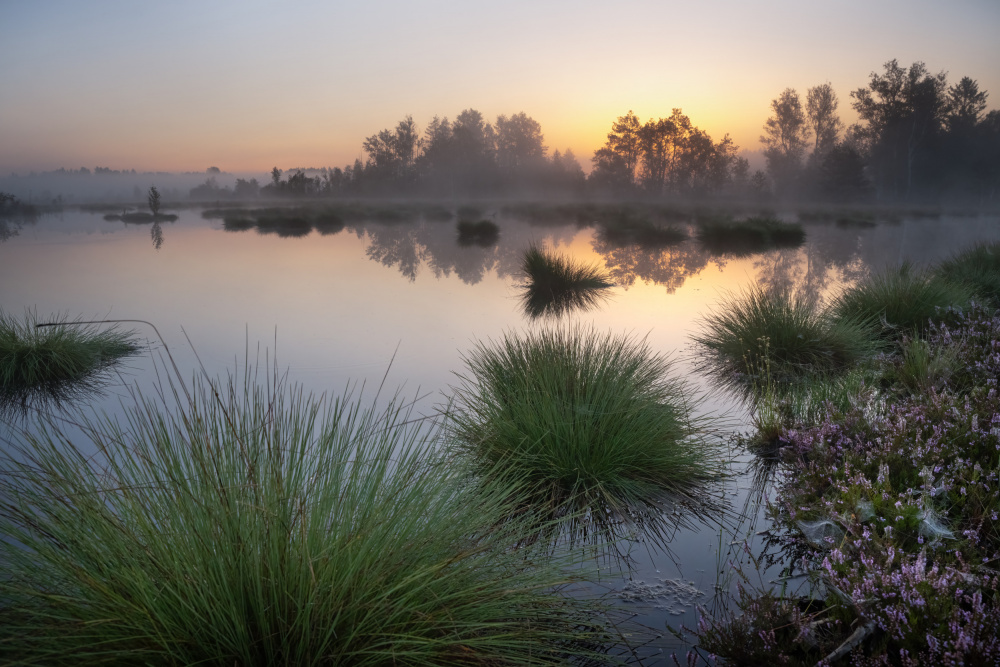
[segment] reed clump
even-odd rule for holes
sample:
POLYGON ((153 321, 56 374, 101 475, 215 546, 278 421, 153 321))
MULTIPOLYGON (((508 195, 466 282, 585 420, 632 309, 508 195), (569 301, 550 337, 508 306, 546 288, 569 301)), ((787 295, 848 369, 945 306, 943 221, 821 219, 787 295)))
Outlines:
POLYGON ((21 319, 0 311, 0 394, 10 397, 38 391, 55 390, 65 385, 86 381, 121 358, 138 352, 140 348, 135 332, 122 330, 114 326, 100 326, 67 321, 51 326, 38 327, 37 315, 30 311, 21 319))
POLYGON ((561 315, 574 309, 587 309, 598 305, 613 285, 610 276, 595 266, 576 262, 567 257, 548 252, 533 245, 525 253, 522 263, 522 269, 525 279, 522 288, 521 300, 526 313, 533 318, 548 315, 561 315))
POLYGON ((669 359, 652 352, 645 342, 626 335, 601 334, 583 327, 562 327, 519 334, 509 333, 497 341, 479 342, 465 358, 467 373, 459 375, 460 385, 454 389, 454 410, 449 427, 457 449, 472 461, 480 477, 496 480, 517 479, 527 482, 519 499, 526 507, 539 508, 547 515, 567 517, 570 531, 584 531, 587 523, 599 534, 610 535, 670 500, 696 508, 702 505, 704 487, 724 475, 725 458, 714 441, 705 436, 704 423, 693 417, 690 389, 672 376, 669 359), (586 522, 576 521, 586 513, 586 522))
POLYGON ((68 438, 54 426, 26 432, 4 454, 0 512, 0 663, 58 665, 125 664, 304 665, 440 665, 445 664, 530 665, 603 660, 597 649, 609 638, 601 601, 562 592, 572 581, 569 558, 548 552, 543 559, 525 543, 526 525, 508 506, 511 487, 470 484, 465 468, 441 455, 436 430, 415 417, 401 398, 364 403, 348 391, 333 400, 306 395, 268 372, 259 381, 252 370, 226 383, 197 382, 190 393, 177 379, 154 400, 140 396, 121 422, 105 418, 82 419, 86 440, 68 438))

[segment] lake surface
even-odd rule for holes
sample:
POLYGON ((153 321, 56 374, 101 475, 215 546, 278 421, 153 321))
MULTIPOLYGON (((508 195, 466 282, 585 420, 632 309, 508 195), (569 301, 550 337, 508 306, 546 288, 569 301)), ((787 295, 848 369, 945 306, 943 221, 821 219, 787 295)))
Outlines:
MULTIPOLYGON (((573 313, 560 320, 645 338, 652 350, 672 356, 675 371, 705 395, 699 410, 721 418, 720 438, 747 428, 747 415, 737 399, 717 390, 695 372, 690 336, 698 330, 699 320, 728 294, 754 282, 787 287, 821 299, 870 270, 901 261, 930 264, 981 241, 1000 241, 1000 215, 895 215, 886 217, 803 219, 807 237, 803 246, 740 257, 714 255, 693 239, 670 247, 621 244, 598 226, 548 215, 542 225, 486 206, 482 215, 500 225, 499 241, 490 247, 459 245, 455 217, 432 216, 385 222, 360 220, 288 234, 230 231, 220 218, 205 218, 200 209, 177 210, 178 221, 161 223, 158 235, 148 225, 106 221, 101 214, 70 209, 9 230, 0 244, 0 307, 12 316, 33 308, 42 322, 50 317, 148 320, 156 325, 184 373, 194 374, 201 360, 210 376, 222 375, 265 353, 308 391, 340 394, 352 380, 376 388, 387 374, 386 386, 421 397, 417 410, 428 415, 442 404, 475 341, 556 323, 550 319, 532 320, 520 308, 521 255, 533 243, 609 271, 617 284, 608 300, 595 310, 573 313)), ((668 553, 645 544, 632 545, 636 568, 626 577, 611 568, 601 583, 646 625, 664 634, 641 651, 654 664, 658 653, 684 648, 664 626, 697 626, 696 603, 712 609, 717 587, 724 592, 733 587, 732 566, 747 562, 742 543, 759 548, 756 532, 766 527, 760 507, 750 501, 745 522, 724 530, 713 524, 677 529, 668 553)), ((152 344, 152 351, 123 362, 120 381, 91 402, 95 409, 116 413, 129 385, 148 391, 155 381, 154 361, 162 345, 148 326, 128 324, 152 344)), ((750 497, 747 456, 736 451, 735 478, 724 494, 738 513, 750 497)), ((797 221, 796 212, 781 212, 782 220, 797 221)), ((687 230, 693 218, 675 224, 687 230)), ((764 584, 776 573, 763 572, 764 584)))

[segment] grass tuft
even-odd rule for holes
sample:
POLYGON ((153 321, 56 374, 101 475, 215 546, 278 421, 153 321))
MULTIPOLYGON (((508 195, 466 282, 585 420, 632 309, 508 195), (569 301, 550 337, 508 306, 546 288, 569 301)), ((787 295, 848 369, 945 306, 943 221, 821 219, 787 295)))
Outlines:
POLYGON ((868 277, 835 297, 831 305, 832 314, 839 321, 863 321, 870 330, 870 335, 882 341, 898 340, 905 335, 923 332, 931 321, 942 321, 950 307, 966 307, 974 297, 972 290, 965 284, 950 282, 935 274, 918 270, 906 262, 897 267, 888 269, 868 277))
POLYGON ((861 324, 848 318, 833 320, 815 308, 812 303, 783 291, 770 291, 757 284, 729 297, 718 310, 707 315, 702 322, 702 330, 693 338, 704 354, 701 367, 725 382, 745 387, 760 386, 772 379, 779 383, 795 381, 812 374, 829 374, 845 370, 871 352, 872 347, 861 324))
POLYGON ((578 327, 569 327, 507 335, 495 342, 480 342, 465 358, 467 374, 460 374, 450 429, 458 449, 474 461, 481 476, 487 479, 527 481, 522 503, 554 516, 566 516, 571 535, 584 535, 590 526, 599 535, 613 538, 639 518, 662 508, 665 501, 676 501, 696 508, 702 505, 704 487, 724 474, 724 457, 716 445, 703 434, 703 425, 693 418, 689 387, 670 377, 671 365, 665 357, 653 353, 644 341, 578 327))
POLYGON ((607 290, 613 286, 610 276, 595 266, 589 266, 575 262, 568 258, 550 253, 532 245, 525 253, 521 267, 527 280, 523 286, 522 301, 525 312, 532 318, 548 315, 558 316, 575 309, 587 309, 595 307, 606 295, 607 290))
POLYGON ((103 327, 66 321, 54 326, 37 327, 37 315, 30 311, 21 320, 0 310, 0 395, 7 399, 26 398, 35 393, 47 393, 58 394, 74 383, 85 383, 122 357, 137 353, 140 348, 134 332, 121 330, 115 327, 103 327))
POLYGON ((276 376, 258 381, 252 370, 223 386, 198 382, 189 401, 161 387, 156 401, 139 396, 122 423, 101 417, 82 421, 89 442, 68 438, 52 426, 25 433, 4 455, 0 510, 0 662, 54 665, 130 664, 349 665, 532 665, 601 660, 595 648, 609 638, 601 601, 560 592, 572 581, 566 557, 543 558, 524 545, 525 521, 510 519, 509 487, 471 485, 463 466, 444 458, 434 429, 414 417, 400 399, 366 407, 348 391, 334 399, 308 397, 276 376))
POLYGON ((936 275, 949 282, 964 285, 969 288, 980 298, 988 301, 995 306, 1000 305, 1000 243, 990 243, 977 245, 943 262, 937 267, 936 275))

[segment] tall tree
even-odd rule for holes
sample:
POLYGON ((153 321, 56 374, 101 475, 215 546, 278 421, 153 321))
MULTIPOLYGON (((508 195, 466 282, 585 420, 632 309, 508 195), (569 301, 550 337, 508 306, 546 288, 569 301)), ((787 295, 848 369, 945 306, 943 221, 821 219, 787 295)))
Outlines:
POLYGON ((839 101, 831 84, 829 82, 810 88, 807 92, 806 111, 810 127, 815 139, 811 160, 818 163, 833 147, 836 143, 840 132, 843 126, 837 113, 839 101))
POLYGON ((787 87, 771 104, 773 115, 767 119, 764 125, 764 134, 759 138, 765 148, 764 152, 769 172, 778 190, 787 190, 798 176, 810 133, 810 129, 797 92, 793 89, 787 87))
POLYGON ((502 115, 498 116, 496 122, 496 153, 498 166, 509 175, 515 175, 542 163, 545 156, 546 150, 540 124, 522 111, 509 117, 502 115))
POLYGON ((597 150, 592 159, 594 166, 594 179, 616 189, 629 189, 634 186, 636 170, 640 158, 641 148, 640 132, 642 125, 631 109, 627 114, 618 118, 613 124, 604 147, 597 150))
POLYGON ((412 117, 408 115, 392 130, 386 129, 365 139, 361 147, 369 154, 365 169, 371 172, 372 180, 383 185, 398 185, 412 182, 415 178, 415 163, 417 152, 422 143, 412 117))
POLYGON ((852 92, 852 105, 862 121, 861 128, 870 147, 869 159, 874 171, 876 191, 882 196, 893 198, 912 195, 916 183, 926 180, 925 175, 930 165, 928 146, 941 127, 946 106, 944 92, 946 84, 945 74, 930 75, 923 62, 915 62, 908 68, 904 68, 894 59, 884 64, 884 74, 872 72, 868 86, 852 92))
POLYGON ((978 83, 974 80, 966 76, 961 79, 959 83, 952 86, 947 90, 945 122, 950 130, 955 131, 969 130, 977 125, 981 120, 987 105, 988 93, 979 90, 978 83))

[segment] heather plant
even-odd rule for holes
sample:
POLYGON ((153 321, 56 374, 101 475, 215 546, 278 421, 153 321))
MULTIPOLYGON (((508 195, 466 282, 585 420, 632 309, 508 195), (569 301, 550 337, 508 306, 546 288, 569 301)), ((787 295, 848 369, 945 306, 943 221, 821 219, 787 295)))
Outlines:
POLYGON ((501 340, 481 342, 464 358, 468 369, 454 390, 454 408, 450 430, 458 450, 473 462, 478 474, 487 479, 526 481, 519 501, 550 516, 565 517, 568 533, 579 536, 588 531, 605 539, 615 539, 650 515, 657 517, 668 504, 687 506, 692 514, 710 515, 711 502, 705 491, 726 473, 726 454, 718 441, 708 437, 705 423, 694 417, 690 388, 672 376, 669 359, 652 351, 644 341, 621 335, 601 334, 579 326, 505 334, 501 340))
POLYGON ((4 451, 0 487, 0 661, 5 664, 80 665, 112 664, 215 665, 440 665, 447 664, 530 665, 606 661, 599 648, 612 638, 602 602, 581 592, 565 594, 582 570, 576 556, 564 551, 537 552, 527 540, 539 523, 508 502, 519 480, 510 477, 505 484, 471 483, 467 468, 439 448, 436 429, 414 415, 404 399, 362 401, 348 392, 331 399, 306 395, 276 375, 260 379, 251 371, 224 384, 201 380, 190 390, 178 378, 152 398, 140 396, 121 421, 103 417, 77 418, 73 438, 53 422, 20 434, 4 451))
MULTIPOLYGON (((826 601, 826 610, 803 623, 795 621, 799 637, 790 644, 774 643, 774 663, 790 662, 805 648, 810 660, 831 662, 852 653, 855 664, 944 664, 995 665, 1000 658, 1000 576, 994 565, 1000 561, 1000 393, 1000 316, 976 306, 947 314, 951 322, 928 326, 925 336, 927 354, 953 357, 954 370, 942 383, 926 384, 873 412, 861 406, 831 411, 820 424, 784 431, 783 465, 771 509, 776 525, 784 528, 783 545, 797 556, 788 566, 811 575, 816 596, 826 601), (806 630, 837 636, 837 648, 825 654, 804 640, 806 630)), ((742 637, 759 644, 770 630, 789 626, 776 620, 768 593, 759 591, 741 602, 745 616, 722 619, 715 624, 728 630, 699 633, 719 656, 740 655, 742 637), (752 628, 755 638, 739 628, 752 628)))

